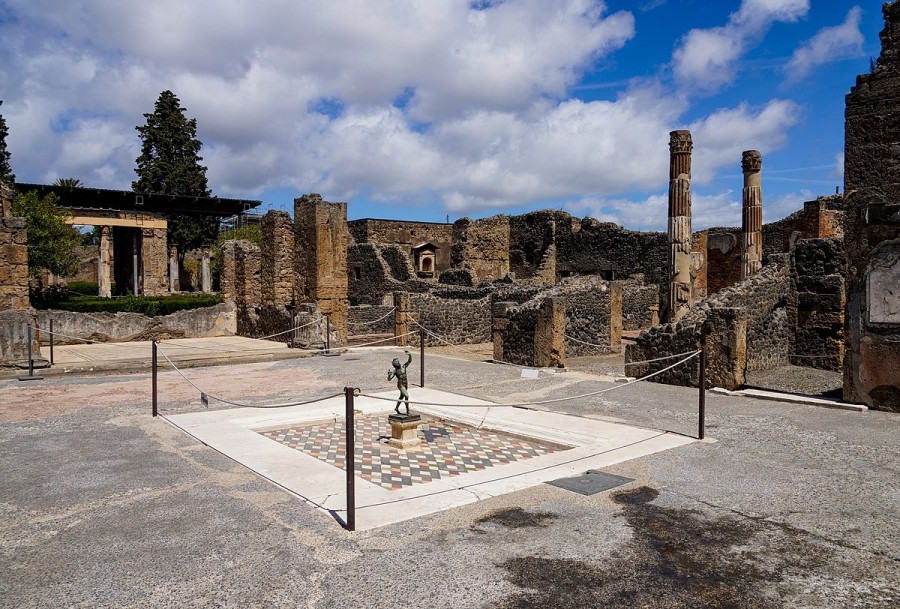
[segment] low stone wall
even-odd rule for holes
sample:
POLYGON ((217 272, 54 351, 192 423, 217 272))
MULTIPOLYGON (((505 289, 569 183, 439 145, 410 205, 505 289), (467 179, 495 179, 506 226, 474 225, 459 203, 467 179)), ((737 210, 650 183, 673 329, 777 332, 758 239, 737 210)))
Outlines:
POLYGON ((496 302, 492 307, 492 335, 494 360, 503 362, 526 366, 547 367, 564 367, 566 354, 566 306, 565 299, 561 297, 544 297, 534 299, 521 305, 509 302, 496 302))
MULTIPOLYGON (((471 344, 491 341, 491 297, 477 292, 467 292, 460 288, 454 290, 438 291, 434 293, 411 293, 409 302, 410 312, 417 316, 418 323, 451 344, 471 344)), ((446 344, 427 335, 426 345, 437 346, 446 344)))
POLYGON ((179 338, 197 338, 235 335, 237 331, 236 308, 233 303, 223 303, 215 306, 181 311, 166 316, 148 317, 139 313, 85 313, 51 310, 37 312, 37 324, 44 330, 41 334, 41 344, 48 345, 50 340, 49 323, 52 318, 55 344, 84 344, 80 339, 102 342, 122 342, 179 338))
POLYGON ((621 351, 623 291, 621 284, 594 279, 588 283, 583 281, 565 287, 555 292, 564 297, 565 314, 566 356, 584 355, 595 355, 621 351))
POLYGON ((351 335, 378 334, 393 333, 395 328, 394 306, 380 306, 364 305, 349 308, 348 323, 351 335))
MULTIPOLYGON (((27 365, 28 351, 28 326, 35 324, 34 310, 15 311, 11 310, 0 311, 0 367, 9 367, 17 365, 27 365)), ((37 360, 41 359, 41 354, 39 341, 40 331, 32 331, 32 357, 37 360)))

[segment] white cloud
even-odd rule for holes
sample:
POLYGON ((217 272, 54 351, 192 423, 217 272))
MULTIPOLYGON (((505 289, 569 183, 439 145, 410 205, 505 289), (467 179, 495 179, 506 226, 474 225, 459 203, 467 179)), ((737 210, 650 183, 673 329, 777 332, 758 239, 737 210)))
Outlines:
POLYGON ((743 0, 738 11, 730 15, 728 23, 724 26, 705 29, 692 29, 683 37, 673 54, 672 66, 675 79, 683 89, 707 93, 715 92, 734 80, 738 61, 746 51, 758 42, 774 22, 793 22, 807 14, 810 0, 743 0))
POLYGON ((835 165, 833 170, 829 175, 829 177, 834 178, 842 182, 844 178, 845 154, 844 152, 840 152, 835 155, 835 165))
POLYGON ((795 51, 785 69, 790 80, 798 80, 804 78, 813 72, 819 65, 845 57, 855 56, 862 53, 864 38, 860 29, 862 11, 859 6, 854 6, 848 13, 843 23, 837 26, 824 28, 795 51))

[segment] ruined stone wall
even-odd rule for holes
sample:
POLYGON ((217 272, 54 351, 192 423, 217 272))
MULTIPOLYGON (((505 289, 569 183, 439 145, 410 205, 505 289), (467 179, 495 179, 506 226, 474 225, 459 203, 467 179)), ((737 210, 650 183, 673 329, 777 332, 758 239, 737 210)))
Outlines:
POLYGON ((742 232, 737 229, 710 229, 706 231, 707 237, 707 295, 712 295, 725 288, 740 282, 741 278, 741 246, 742 232))
POLYGON ((29 308, 27 236, 26 219, 9 216, 0 217, 0 252, 2 252, 3 264, 0 264, 0 310, 11 310, 22 311, 29 308))
MULTIPOLYGON (((452 344, 468 344, 488 342, 491 336, 491 296, 475 291, 469 292, 457 289, 430 293, 409 293, 409 308, 423 327, 452 344)), ((427 335, 426 344, 430 346, 437 346, 447 344, 427 335)), ((418 326, 414 326, 409 330, 417 330, 418 326)))
POLYGON ((397 245, 411 261, 413 248, 428 241, 438 247, 435 253, 435 271, 439 273, 449 269, 451 265, 451 252, 453 236, 453 225, 446 223, 417 222, 366 218, 348 222, 348 229, 354 241, 359 244, 397 245))
POLYGON ((844 195, 838 195, 819 197, 815 200, 805 202, 802 209, 781 220, 763 225, 763 256, 789 252, 792 244, 800 239, 835 238, 842 238, 845 212, 844 195))
POLYGON ((282 306, 290 304, 295 300, 293 281, 293 258, 294 245, 293 224, 287 212, 271 210, 262 217, 261 228, 262 237, 260 279, 262 304, 273 306, 282 306))
POLYGON ((347 249, 349 236, 346 217, 348 204, 325 202, 319 194, 309 194, 295 200, 294 222, 294 283, 297 302, 310 302, 316 304, 317 310, 330 318, 332 327, 342 339, 347 336, 348 278, 347 249))
POLYGON ((351 300, 358 305, 380 305, 392 302, 392 293, 397 291, 423 292, 435 287, 433 283, 413 279, 412 267, 408 257, 398 246, 390 245, 365 244, 351 244, 348 248, 348 293, 351 300))
POLYGON ((257 325, 256 309, 261 305, 260 270, 260 248, 248 240, 230 240, 223 243, 220 249, 220 289, 223 300, 227 302, 234 302, 237 308, 238 334, 249 337, 257 325))
POLYGON ((143 228, 141 232, 141 270, 142 294, 148 296, 163 296, 169 294, 167 231, 163 229, 151 229, 143 228))
POLYGON ((880 36, 882 48, 875 68, 870 74, 860 75, 846 98, 845 123, 845 167, 846 219, 844 244, 847 261, 847 294, 845 340, 844 399, 888 411, 900 412, 900 252, 900 158, 897 153, 900 142, 900 2, 883 4, 885 26, 880 36))
POLYGON ((393 313, 395 309, 392 305, 375 306, 371 305, 364 305, 360 306, 350 306, 348 314, 348 323, 350 335, 378 334, 393 333, 395 328, 395 317, 393 313))
POLYGON ((510 217, 498 215, 486 219, 472 220, 465 218, 456 221, 453 226, 453 242, 451 254, 451 263, 453 267, 461 267, 472 271, 474 281, 501 279, 510 273, 510 217))
POLYGON ((790 362, 794 365, 832 370, 843 370, 845 284, 843 274, 846 263, 842 239, 810 239, 798 241, 791 255, 792 302, 789 308, 791 335, 791 353, 790 362))
POLYGON ((560 290, 560 294, 565 300, 565 352, 567 356, 594 355, 621 351, 623 292, 622 285, 617 282, 608 282, 596 279, 588 283, 582 283, 569 289, 560 290))
POLYGON ((543 210, 510 217, 510 270, 517 280, 527 280, 540 277, 543 271, 548 271, 551 264, 554 282, 558 271, 556 267, 556 257, 557 229, 563 238, 568 238, 580 229, 580 221, 566 212, 550 210, 543 210))
POLYGON ((565 299, 561 297, 539 297, 520 305, 509 302, 497 302, 492 305, 492 337, 495 360, 525 366, 548 367, 561 367, 565 366, 566 348, 566 308, 565 299))
POLYGON ((649 328, 659 323, 659 286, 655 284, 646 284, 641 280, 632 279, 620 282, 623 288, 622 307, 623 330, 640 330, 649 328))
MULTIPOLYGON (((708 348, 711 371, 710 382, 714 385, 734 389, 744 384, 746 370, 759 370, 787 363, 790 336, 787 309, 791 288, 789 268, 786 257, 774 258, 761 272, 694 305, 679 322, 663 324, 642 332, 634 344, 626 346, 626 373, 631 376, 642 376, 662 369, 678 360, 639 364, 633 363, 699 349, 703 343, 708 348)), ((699 372, 698 361, 692 360, 686 364, 654 378, 655 382, 697 386, 699 372)))

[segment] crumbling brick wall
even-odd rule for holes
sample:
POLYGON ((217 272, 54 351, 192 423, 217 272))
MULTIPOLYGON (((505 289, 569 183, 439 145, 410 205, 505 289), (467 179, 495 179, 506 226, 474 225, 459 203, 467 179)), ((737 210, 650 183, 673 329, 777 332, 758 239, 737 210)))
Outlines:
POLYGON ((729 286, 736 284, 741 281, 742 233, 739 229, 723 229, 718 228, 706 230, 707 238, 707 295, 712 295, 729 286))
POLYGON ((621 352, 623 293, 622 285, 617 282, 609 282, 593 278, 588 282, 582 281, 562 288, 554 292, 565 298, 565 316, 566 356, 595 355, 613 352, 621 352))
POLYGON ((163 229, 153 229, 143 228, 141 232, 141 273, 142 293, 147 296, 163 296, 169 294, 168 275, 168 260, 167 231, 163 229))
POLYGON ((371 305, 364 305, 360 306, 350 306, 348 314, 348 323, 350 335, 381 334, 394 332, 395 324, 394 307, 390 305, 375 306, 371 305))
POLYGON ((645 284, 642 279, 631 279, 620 282, 623 289, 622 306, 623 330, 641 330, 659 324, 659 286, 655 284, 645 284))
MULTIPOLYGON (((432 293, 413 293, 409 295, 410 311, 414 313, 419 324, 451 344, 468 344, 489 342, 491 334, 491 297, 483 291, 456 289, 449 290, 438 290, 432 293)), ((426 344, 434 346, 447 344, 428 335, 426 344)), ((415 326, 411 330, 419 328, 415 326)))
POLYGON ((220 287, 223 300, 234 302, 237 308, 237 322, 238 334, 245 336, 252 336, 258 324, 258 315, 256 309, 261 305, 260 272, 260 248, 248 240, 228 240, 221 245, 220 254, 220 287))

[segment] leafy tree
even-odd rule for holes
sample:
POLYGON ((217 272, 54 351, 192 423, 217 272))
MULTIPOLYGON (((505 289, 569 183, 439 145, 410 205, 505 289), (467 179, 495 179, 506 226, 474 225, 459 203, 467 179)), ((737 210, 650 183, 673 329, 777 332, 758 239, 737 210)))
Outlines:
MULTIPOLYGON (((136 127, 142 142, 142 153, 137 159, 136 173, 139 178, 131 184, 134 191, 147 193, 204 197, 209 197, 205 166, 200 165, 202 158, 199 154, 202 144, 196 137, 196 119, 187 119, 177 97, 170 90, 161 93, 155 105, 153 113, 144 114, 146 125, 136 127)), ((219 220, 214 216, 170 214, 168 228, 168 244, 178 246, 179 257, 183 257, 187 250, 213 243, 217 237, 219 220)))
POLYGON ((82 184, 80 180, 75 178, 58 178, 54 183, 55 186, 62 187, 72 190, 73 189, 82 187, 82 184))
POLYGON ((33 277, 40 277, 44 270, 56 275, 65 277, 74 274, 78 264, 78 258, 75 254, 75 249, 82 244, 82 234, 66 223, 67 213, 58 206, 58 197, 52 193, 40 199, 36 191, 30 191, 26 193, 17 193, 13 201, 13 214, 27 220, 29 274, 33 277))
MULTIPOLYGON (((0 181, 4 181, 8 183, 12 186, 15 181, 15 176, 12 172, 9 162, 11 154, 7 151, 6 142, 8 131, 4 117, 0 113, 0 181)), ((0 105, 2 105, 2 100, 0 100, 0 105)))

